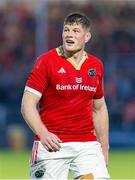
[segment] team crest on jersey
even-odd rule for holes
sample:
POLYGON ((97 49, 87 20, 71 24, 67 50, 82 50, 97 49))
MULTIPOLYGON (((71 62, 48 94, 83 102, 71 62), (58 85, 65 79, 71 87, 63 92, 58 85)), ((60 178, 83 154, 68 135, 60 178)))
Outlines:
POLYGON ((94 76, 96 75, 96 70, 94 69, 89 69, 88 71, 88 75, 93 77, 94 76))
POLYGON ((75 79, 76 83, 82 83, 82 77, 76 77, 75 79))
POLYGON ((40 168, 39 167, 35 173, 35 177, 37 178, 39 178, 43 177, 43 176, 45 172, 45 169, 42 165, 40 168))

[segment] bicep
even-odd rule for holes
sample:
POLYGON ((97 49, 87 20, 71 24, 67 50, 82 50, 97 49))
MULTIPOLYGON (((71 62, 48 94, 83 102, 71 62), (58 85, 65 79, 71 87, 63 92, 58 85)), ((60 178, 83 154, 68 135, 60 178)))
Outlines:
POLYGON ((102 106, 103 108, 106 104, 105 103, 105 98, 103 97, 99 99, 94 99, 93 102, 93 109, 94 111, 98 111, 98 110, 102 109, 102 106))
POLYGON ((29 108, 29 109, 33 107, 34 109, 36 107, 40 99, 41 98, 37 95, 33 93, 27 91, 25 92, 24 92, 22 100, 21 111, 23 111, 27 108, 29 108))

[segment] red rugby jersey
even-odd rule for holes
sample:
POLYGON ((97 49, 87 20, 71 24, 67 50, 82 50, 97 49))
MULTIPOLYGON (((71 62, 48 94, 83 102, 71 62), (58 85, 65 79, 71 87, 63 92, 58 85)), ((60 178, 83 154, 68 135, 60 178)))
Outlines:
MULTIPOLYGON (((85 52, 82 60, 79 65, 74 64, 73 59, 67 59, 61 55, 58 47, 40 56, 36 61, 31 73, 28 78, 26 85, 25 90, 30 91, 41 97, 39 104, 40 109, 39 113, 44 124, 45 124, 49 131, 55 134, 64 142, 73 142, 78 141, 82 142, 87 141, 96 141, 96 136, 94 132, 94 126, 92 116, 93 103, 93 99, 97 99, 103 97, 103 88, 102 84, 103 74, 103 66, 100 60, 93 56, 85 52)), ((38 139, 38 137, 35 138, 38 139)))

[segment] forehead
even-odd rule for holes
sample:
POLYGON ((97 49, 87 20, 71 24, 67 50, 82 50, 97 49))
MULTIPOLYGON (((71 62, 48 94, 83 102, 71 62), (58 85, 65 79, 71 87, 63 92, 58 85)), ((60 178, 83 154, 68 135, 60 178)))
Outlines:
POLYGON ((64 28, 75 29, 73 28, 84 29, 81 23, 66 23, 65 25, 64 23, 64 28))

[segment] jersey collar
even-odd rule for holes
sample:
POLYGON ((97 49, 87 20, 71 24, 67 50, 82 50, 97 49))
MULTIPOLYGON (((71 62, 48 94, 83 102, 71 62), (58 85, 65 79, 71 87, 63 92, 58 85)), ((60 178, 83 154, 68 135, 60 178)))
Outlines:
POLYGON ((60 47, 56 48, 56 53, 57 51, 58 56, 62 56, 68 61, 69 61, 76 70, 80 70, 82 65, 86 59, 87 57, 88 59, 88 56, 86 52, 84 51, 80 62, 78 63, 77 63, 72 59, 74 58, 67 58, 63 51, 62 46, 58 46, 60 47))

